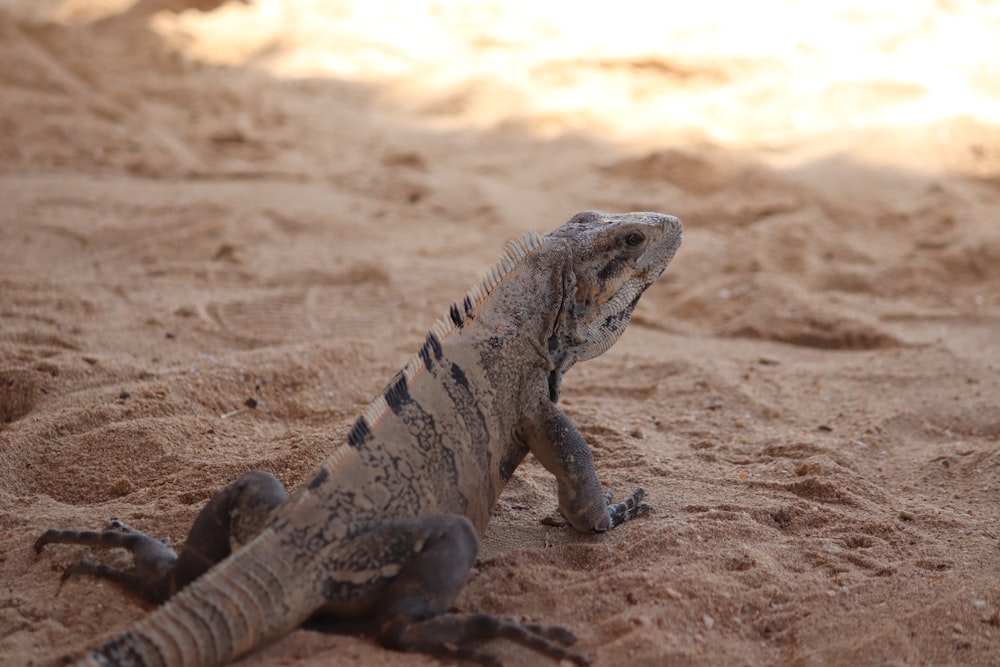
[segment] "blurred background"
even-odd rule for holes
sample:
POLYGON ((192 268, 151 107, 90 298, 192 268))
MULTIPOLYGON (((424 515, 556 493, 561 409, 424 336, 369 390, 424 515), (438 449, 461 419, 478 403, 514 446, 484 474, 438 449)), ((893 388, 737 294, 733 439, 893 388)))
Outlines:
MULTIPOLYGON (((1000 123, 1000 65, 993 55, 1000 30, 1000 6, 977 0, 847 1, 821 5, 791 0, 767 0, 751 4, 718 0, 695 3, 625 1, 612 8, 599 3, 549 2, 347 2, 328 0, 187 1, 181 0, 4 0, 0 5, 15 15, 73 23, 131 15, 185 55, 208 64, 253 68, 284 79, 326 77, 378 86, 385 104, 411 113, 417 120, 440 127, 445 121, 481 128, 520 120, 541 136, 582 130, 619 141, 646 143, 688 132, 727 146, 780 150, 792 142, 821 141, 825 151, 841 149, 849 134, 935 128, 926 141, 955 142, 943 120, 1000 123)), ((996 168, 996 155, 972 155, 966 168, 996 168)), ((897 147, 895 162, 908 165, 904 147, 897 147)), ((886 146, 880 158, 895 157, 886 146)))

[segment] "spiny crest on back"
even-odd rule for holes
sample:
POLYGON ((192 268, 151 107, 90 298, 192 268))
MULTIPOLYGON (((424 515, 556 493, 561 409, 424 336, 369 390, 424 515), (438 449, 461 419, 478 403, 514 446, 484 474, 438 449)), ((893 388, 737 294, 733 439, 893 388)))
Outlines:
POLYGON ((348 444, 357 447, 366 440, 371 431, 388 411, 397 412, 409 399, 408 388, 413 380, 442 357, 442 343, 476 316, 486 299, 523 258, 543 244, 546 240, 536 232, 528 232, 519 239, 510 241, 498 261, 485 275, 481 281, 470 289, 462 300, 452 304, 447 315, 434 322, 419 352, 410 359, 389 384, 365 409, 348 435, 348 444))

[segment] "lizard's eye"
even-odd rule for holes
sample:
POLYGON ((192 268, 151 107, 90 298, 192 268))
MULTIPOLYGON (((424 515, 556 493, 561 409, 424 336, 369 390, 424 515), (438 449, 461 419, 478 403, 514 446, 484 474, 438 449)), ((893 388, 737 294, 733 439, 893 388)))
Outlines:
POLYGON ((645 239, 645 237, 642 233, 638 232, 632 232, 627 235, 624 240, 626 245, 633 248, 638 246, 642 244, 645 239))

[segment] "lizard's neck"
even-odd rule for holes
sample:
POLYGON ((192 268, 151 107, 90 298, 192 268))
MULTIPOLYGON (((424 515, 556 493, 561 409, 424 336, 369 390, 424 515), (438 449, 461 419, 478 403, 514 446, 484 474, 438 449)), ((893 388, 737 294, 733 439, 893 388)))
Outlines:
POLYGON ((568 245, 560 239, 545 238, 539 245, 521 257, 465 324, 484 350, 498 348, 503 357, 496 362, 509 366, 523 359, 532 365, 541 364, 546 373, 553 371, 563 372, 558 358, 573 328, 573 299, 575 280, 572 270, 572 256, 568 245))

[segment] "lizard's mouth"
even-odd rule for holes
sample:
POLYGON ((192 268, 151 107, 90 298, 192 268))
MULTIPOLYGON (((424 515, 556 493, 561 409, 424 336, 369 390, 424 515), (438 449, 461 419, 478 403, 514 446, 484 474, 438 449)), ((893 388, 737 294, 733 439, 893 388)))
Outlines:
POLYGON ((659 229, 660 237, 655 247, 650 247, 637 264, 636 269, 639 276, 648 283, 652 283, 663 273, 679 246, 683 228, 680 220, 674 216, 656 213, 648 214, 659 229))

